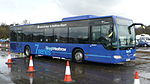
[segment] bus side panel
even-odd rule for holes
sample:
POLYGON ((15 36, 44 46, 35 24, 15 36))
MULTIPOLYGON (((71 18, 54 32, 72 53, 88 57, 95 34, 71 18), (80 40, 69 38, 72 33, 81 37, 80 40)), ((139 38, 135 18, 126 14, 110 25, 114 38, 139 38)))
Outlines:
POLYGON ((89 61, 98 62, 110 63, 112 62, 112 58, 111 57, 114 53, 114 52, 106 50, 103 46, 98 45, 98 47, 90 47, 90 44, 73 44, 57 43, 39 43, 33 42, 35 43, 31 42, 11 42, 11 49, 13 52, 20 53, 24 53, 24 50, 25 46, 29 46, 31 50, 31 54, 40 55, 52 56, 61 57, 68 58, 72 58, 72 50, 75 48, 79 48, 83 49, 85 58, 85 60, 89 61))
POLYGON ((12 42, 10 43, 11 47, 11 51, 14 52, 19 53, 23 53, 24 51, 25 46, 27 45, 29 46, 31 50, 31 54, 40 55, 52 56, 68 58, 72 58, 72 53, 73 49, 78 47, 79 48, 83 49, 84 53, 84 59, 88 61, 98 62, 107 63, 116 63, 125 62, 129 60, 134 60, 135 58, 135 56, 133 56, 135 52, 135 50, 117 50, 119 51, 115 50, 114 51, 110 50, 106 50, 102 45, 98 45, 91 47, 91 44, 74 44, 58 43, 39 43, 33 42, 35 43, 31 42, 12 42), (115 55, 120 55, 124 58, 120 59, 114 59, 113 56, 115 55))
POLYGON ((24 45, 29 45, 31 49, 31 54, 43 55, 50 56, 62 57, 67 58, 72 58, 72 52, 74 48, 80 48, 84 50, 84 52, 88 52, 88 49, 85 47, 89 44, 73 44, 59 43, 29 43, 24 45))
POLYGON ((23 42, 12 42, 11 40, 10 45, 10 51, 17 53, 23 53, 24 51, 24 47, 22 43, 23 42))
POLYGON ((102 46, 104 45, 96 44, 90 44, 83 50, 87 50, 89 51, 85 52, 84 56, 85 54, 85 60, 90 61, 97 62, 108 63, 112 63, 113 55, 117 53, 115 52, 117 51, 107 50, 102 46))
POLYGON ((52 56, 63 57, 67 58, 71 58, 72 54, 71 56, 71 49, 69 44, 59 43, 27 43, 29 44, 25 43, 25 45, 29 45, 31 49, 31 54, 41 55, 52 56))
POLYGON ((88 51, 84 53, 85 57, 85 60, 90 61, 96 62, 107 63, 119 63, 128 61, 136 59, 135 58, 135 57, 134 55, 136 51, 135 49, 125 50, 108 50, 103 47, 103 45, 97 44, 92 45, 94 46, 90 46, 93 44, 89 45, 89 48, 87 45, 85 49, 84 47, 84 50, 88 50, 88 51), (115 54, 117 56, 122 56, 122 58, 120 59, 116 59, 114 58, 115 54))

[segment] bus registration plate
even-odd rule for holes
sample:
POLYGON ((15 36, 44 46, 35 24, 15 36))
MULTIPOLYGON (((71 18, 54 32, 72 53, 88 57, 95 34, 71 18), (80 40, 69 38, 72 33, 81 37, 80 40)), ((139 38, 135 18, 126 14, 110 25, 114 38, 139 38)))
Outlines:
POLYGON ((126 59, 126 61, 130 61, 130 59, 126 59))

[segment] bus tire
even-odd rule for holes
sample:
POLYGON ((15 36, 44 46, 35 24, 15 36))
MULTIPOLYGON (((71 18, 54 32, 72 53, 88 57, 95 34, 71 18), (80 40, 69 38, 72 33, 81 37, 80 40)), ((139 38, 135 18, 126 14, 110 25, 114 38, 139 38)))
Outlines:
POLYGON ((83 62, 84 58, 84 55, 82 50, 80 49, 76 49, 75 51, 74 49, 73 56, 73 61, 79 63, 83 62))
POLYGON ((27 57, 29 57, 31 53, 31 50, 29 46, 25 46, 24 53, 26 56, 27 57))

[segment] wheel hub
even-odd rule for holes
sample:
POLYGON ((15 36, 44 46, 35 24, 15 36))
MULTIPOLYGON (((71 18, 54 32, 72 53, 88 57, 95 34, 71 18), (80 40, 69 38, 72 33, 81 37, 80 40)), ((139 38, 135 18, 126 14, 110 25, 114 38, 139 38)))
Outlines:
POLYGON ((75 59, 78 60, 82 60, 82 56, 83 57, 82 53, 79 52, 75 54, 75 59))

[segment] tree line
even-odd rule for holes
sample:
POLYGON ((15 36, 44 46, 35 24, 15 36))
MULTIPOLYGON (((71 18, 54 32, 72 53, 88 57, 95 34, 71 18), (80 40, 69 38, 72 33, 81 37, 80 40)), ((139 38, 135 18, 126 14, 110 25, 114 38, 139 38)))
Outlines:
POLYGON ((11 26, 4 23, 1 23, 0 26, 0 39, 5 39, 9 38, 10 28, 9 27, 11 26))
MULTIPOLYGON (((6 23, 1 23, 0 26, 0 39, 4 39, 9 38, 10 32, 10 26, 12 26, 12 24, 10 25, 4 24, 6 23)), ((136 31, 136 35, 143 34, 143 33, 148 34, 150 35, 150 24, 148 27, 147 25, 145 29, 141 28, 136 28, 135 31, 136 31)), ((24 21, 24 24, 27 24, 27 21, 24 21)), ((17 23, 17 25, 18 25, 18 24, 17 23)))
POLYGON ((150 36, 150 25, 148 26, 146 26, 145 29, 141 28, 137 28, 135 29, 136 35, 143 34, 149 34, 150 36))
POLYGON ((25 19, 26 20, 23 20, 21 24, 17 23, 8 25, 5 23, 1 23, 0 26, 0 39, 6 39, 10 37, 10 26, 19 25, 26 24, 30 24, 30 21, 25 19))

